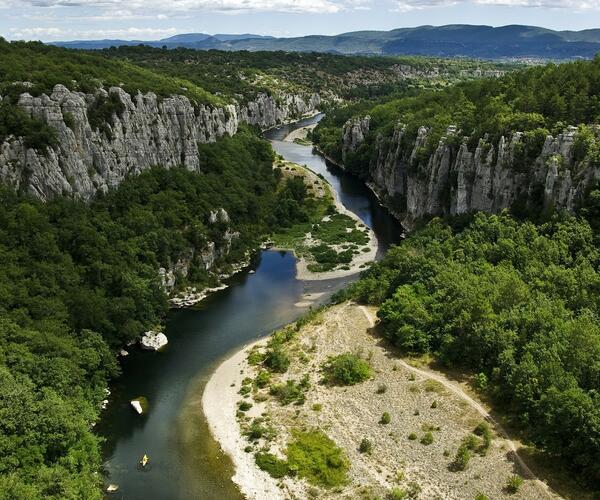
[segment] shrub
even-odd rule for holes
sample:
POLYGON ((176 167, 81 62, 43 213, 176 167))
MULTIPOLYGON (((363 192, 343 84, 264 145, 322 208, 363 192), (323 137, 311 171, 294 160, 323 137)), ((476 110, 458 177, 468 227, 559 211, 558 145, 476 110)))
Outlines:
POLYGON ((264 370, 261 370, 257 375, 254 381, 255 385, 259 388, 263 388, 267 386, 270 381, 271 377, 271 375, 268 371, 264 370))
POLYGON ((437 408, 438 404, 437 401, 434 400, 431 405, 430 407, 433 409, 437 408))
POLYGON ((384 394, 387 390, 387 385, 383 383, 380 383, 376 391, 377 394, 384 394))
POLYGON ((451 469, 455 471, 464 471, 467 467, 471 457, 471 453, 467 445, 464 443, 459 446, 454 460, 451 465, 451 469))
POLYGON ((420 440, 421 444, 428 445, 432 444, 434 440, 432 432, 426 432, 420 440))
POLYGON ((476 388, 482 391, 486 390, 488 386, 488 378, 486 374, 481 372, 477 374, 473 377, 473 382, 476 388))
POLYGON ((322 404, 318 403, 316 403, 312 405, 312 409, 317 412, 322 410, 322 404))
POLYGON ((357 355, 349 353, 345 353, 334 357, 330 357, 327 362, 323 365, 323 370, 325 374, 325 378, 327 382, 333 385, 353 385, 364 381, 368 379, 372 376, 372 370, 368 362, 362 359, 357 355))
POLYGON ((509 477, 508 482, 507 480, 506 490, 508 493, 513 494, 517 493, 523 483, 523 478, 517 475, 512 475, 514 476, 509 477))
POLYGON ((372 450, 372 445, 371 441, 366 438, 363 438, 359 446, 359 452, 362 453, 366 453, 370 454, 372 450))
POLYGON ((252 366, 255 366, 260 364, 264 362, 266 357, 264 353, 260 352, 259 350, 255 348, 249 354, 247 358, 248 364, 252 366))
POLYGON ((304 396, 305 388, 301 385, 292 380, 288 380, 285 384, 280 384, 272 386, 270 390, 270 393, 275 396, 282 405, 286 405, 295 401, 300 404, 304 402, 304 396))
POLYGON ((347 482, 347 474, 349 467, 349 462, 343 451, 328 437, 321 430, 301 431, 292 431, 294 439, 288 446, 286 452, 290 469, 296 472, 300 477, 305 479, 311 484, 319 486, 331 487, 343 485, 347 482))
POLYGON ((245 412, 252 408, 252 404, 246 401, 243 401, 239 403, 238 407, 240 411, 245 412))
POLYGON ((290 469, 288 463, 285 461, 280 459, 271 453, 257 452, 255 455, 255 462, 260 469, 266 471, 274 478, 280 478, 284 477, 290 473, 290 469))
POLYGON ((273 439, 276 435, 275 430, 270 426, 265 425, 264 419, 259 417, 254 419, 248 429, 245 433, 249 440, 254 441, 259 439, 264 438, 269 441, 273 439))
POLYGON ((264 364, 273 371, 280 373, 284 373, 288 370, 290 362, 289 358, 282 348, 280 346, 276 346, 267 352, 265 359, 264 364))
POLYGON ((404 490, 398 487, 395 487, 390 491, 389 496, 390 500, 403 500, 407 498, 408 498, 408 493, 404 490))
POLYGON ((416 440, 418 438, 417 434, 413 432, 408 435, 408 439, 411 440, 416 440))
POLYGON ((486 495, 480 492, 475 496, 475 499, 473 500, 489 500, 489 497, 486 495))
POLYGON ((485 422, 481 422, 481 423, 477 425, 473 432, 482 438, 482 443, 478 450, 480 454, 485 454, 489 448, 493 439, 491 430, 489 425, 485 422))
POLYGON ((391 421, 391 417, 389 413, 388 412, 384 412, 382 415, 380 420, 379 423, 386 425, 390 423, 391 421))

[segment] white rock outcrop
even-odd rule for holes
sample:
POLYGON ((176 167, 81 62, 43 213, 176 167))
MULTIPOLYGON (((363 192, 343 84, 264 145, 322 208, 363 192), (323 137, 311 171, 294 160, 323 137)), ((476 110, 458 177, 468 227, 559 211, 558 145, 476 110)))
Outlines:
MULTIPOLYGON (((548 136, 538 157, 522 165, 523 159, 518 159, 517 152, 522 149, 523 134, 518 132, 509 137, 501 137, 497 143, 491 143, 488 138, 481 139, 475 148, 471 149, 456 127, 450 127, 431 153, 425 153, 429 131, 425 126, 419 129, 415 138, 407 142, 405 125, 398 123, 391 136, 370 138, 374 141, 374 154, 368 168, 369 184, 383 200, 389 203, 395 211, 401 215, 406 226, 410 227, 415 218, 432 215, 456 215, 477 211, 495 213, 517 206, 532 211, 551 209, 573 211, 581 202, 587 189, 600 178, 600 167, 574 163, 572 150, 577 132, 576 127, 569 127, 556 137, 548 136)), ((369 132, 369 118, 349 120, 344 127, 342 148, 345 157, 355 151, 366 139, 369 132)))
POLYGON ((104 192, 117 185, 126 177, 157 165, 167 167, 182 166, 193 171, 201 171, 202 167, 197 148, 198 143, 212 142, 225 135, 234 135, 241 123, 270 127, 315 111, 321 102, 317 93, 311 96, 281 95, 276 98, 265 94, 259 94, 254 100, 244 104, 232 104, 221 107, 194 104, 185 96, 159 97, 153 93, 130 95, 118 86, 92 94, 71 91, 62 85, 56 85, 51 94, 38 97, 25 93, 20 96, 19 105, 29 114, 46 122, 56 131, 58 146, 41 151, 28 148, 22 138, 10 137, 0 145, 0 179, 45 200, 57 195, 71 195, 89 199, 98 191, 104 192), (120 101, 123 111, 112 115, 112 124, 104 124, 102 131, 90 124, 89 108, 98 98, 109 94, 120 101))
POLYGON ((157 351, 164 347, 168 344, 168 340, 165 334, 161 332, 151 330, 144 333, 140 340, 140 344, 143 349, 157 351))

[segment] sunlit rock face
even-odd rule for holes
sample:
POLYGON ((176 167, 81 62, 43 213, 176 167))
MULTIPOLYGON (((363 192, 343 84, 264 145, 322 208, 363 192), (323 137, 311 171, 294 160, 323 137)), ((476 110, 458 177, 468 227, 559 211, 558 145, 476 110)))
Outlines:
MULTIPOLYGON (((475 148, 469 148, 466 141, 454 127, 450 127, 431 153, 424 153, 429 130, 422 126, 407 149, 404 124, 398 123, 390 137, 375 136, 375 150, 368 165, 368 178, 370 186, 385 200, 391 203, 409 227, 413 221, 421 217, 435 215, 457 215, 477 211, 498 213, 505 209, 518 207, 529 210, 574 210, 579 205, 590 186, 600 178, 600 170, 590 165, 574 162, 572 152, 577 129, 571 126, 555 137, 548 135, 539 156, 525 165, 519 163, 517 152, 524 139, 519 131, 508 137, 501 137, 495 144, 483 138, 475 148)), ((358 149, 368 136, 370 120, 366 117, 349 120, 344 127, 342 149, 345 157, 358 149)))
POLYGON ((184 95, 161 98, 152 93, 131 95, 117 86, 91 94, 70 91, 64 85, 56 85, 51 95, 33 97, 26 92, 20 96, 19 105, 32 116, 42 119, 55 129, 58 141, 57 147, 39 151, 26 147, 22 138, 12 137, 0 145, 0 179, 45 200, 57 195, 67 195, 90 199, 97 191, 104 192, 117 185, 126 177, 157 165, 166 167, 183 166, 193 171, 201 171, 197 148, 199 143, 212 142, 227 134, 232 135, 236 133, 241 122, 265 128, 270 127, 315 111, 321 102, 318 95, 307 96, 285 95, 276 98, 263 94, 242 105, 233 104, 218 108, 194 104, 184 95), (117 96, 124 111, 112 115, 112 124, 104 124, 102 129, 92 127, 89 118, 89 108, 101 94, 117 96))

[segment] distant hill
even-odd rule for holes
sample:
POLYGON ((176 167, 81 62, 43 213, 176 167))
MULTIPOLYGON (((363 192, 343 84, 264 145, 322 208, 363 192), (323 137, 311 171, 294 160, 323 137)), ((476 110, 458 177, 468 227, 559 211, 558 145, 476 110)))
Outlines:
POLYGON ((314 35, 291 38, 279 38, 248 34, 238 35, 219 34, 209 35, 200 33, 178 35, 158 41, 97 40, 87 41, 55 42, 55 45, 72 48, 99 49, 115 46, 144 44, 149 46, 170 48, 183 47, 204 50, 212 49, 229 50, 268 51, 279 50, 295 52, 322 52, 342 54, 417 55, 448 57, 464 56, 490 59, 511 58, 567 59, 590 58, 600 52, 600 29, 577 31, 557 31, 531 26, 512 25, 500 27, 465 25, 448 25, 439 27, 425 26, 413 28, 402 28, 389 31, 356 31, 333 36, 314 35))
POLYGON ((181 48, 190 48, 202 50, 215 49, 227 49, 228 43, 235 43, 248 40, 272 40, 274 37, 251 34, 220 34, 212 35, 201 33, 177 34, 176 35, 156 41, 132 40, 107 39, 99 40, 82 40, 55 42, 51 44, 53 45, 70 48, 98 50, 112 47, 125 46, 134 46, 142 44, 153 47, 181 48))

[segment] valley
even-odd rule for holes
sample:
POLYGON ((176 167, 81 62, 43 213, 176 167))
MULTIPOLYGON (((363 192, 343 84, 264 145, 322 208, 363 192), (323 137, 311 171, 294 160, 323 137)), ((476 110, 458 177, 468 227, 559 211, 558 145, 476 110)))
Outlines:
POLYGON ((569 58, 594 49, 595 33, 451 26, 424 30, 440 38, 445 50, 429 57, 419 29, 359 33, 336 42, 343 56, 322 47, 336 37, 308 37, 320 52, 294 46, 295 40, 256 36, 174 37, 172 46, 127 44, 82 50, 0 38, 0 451, 0 497, 14 499, 105 498, 346 498, 383 499, 596 498, 600 477, 600 255, 598 249, 600 222, 600 58, 548 64, 461 58, 448 37, 459 37, 464 50, 480 34, 499 50, 520 53, 540 40, 569 58), (423 50, 400 56, 390 49, 417 45, 423 50), (253 49, 273 44, 290 52, 253 49))

